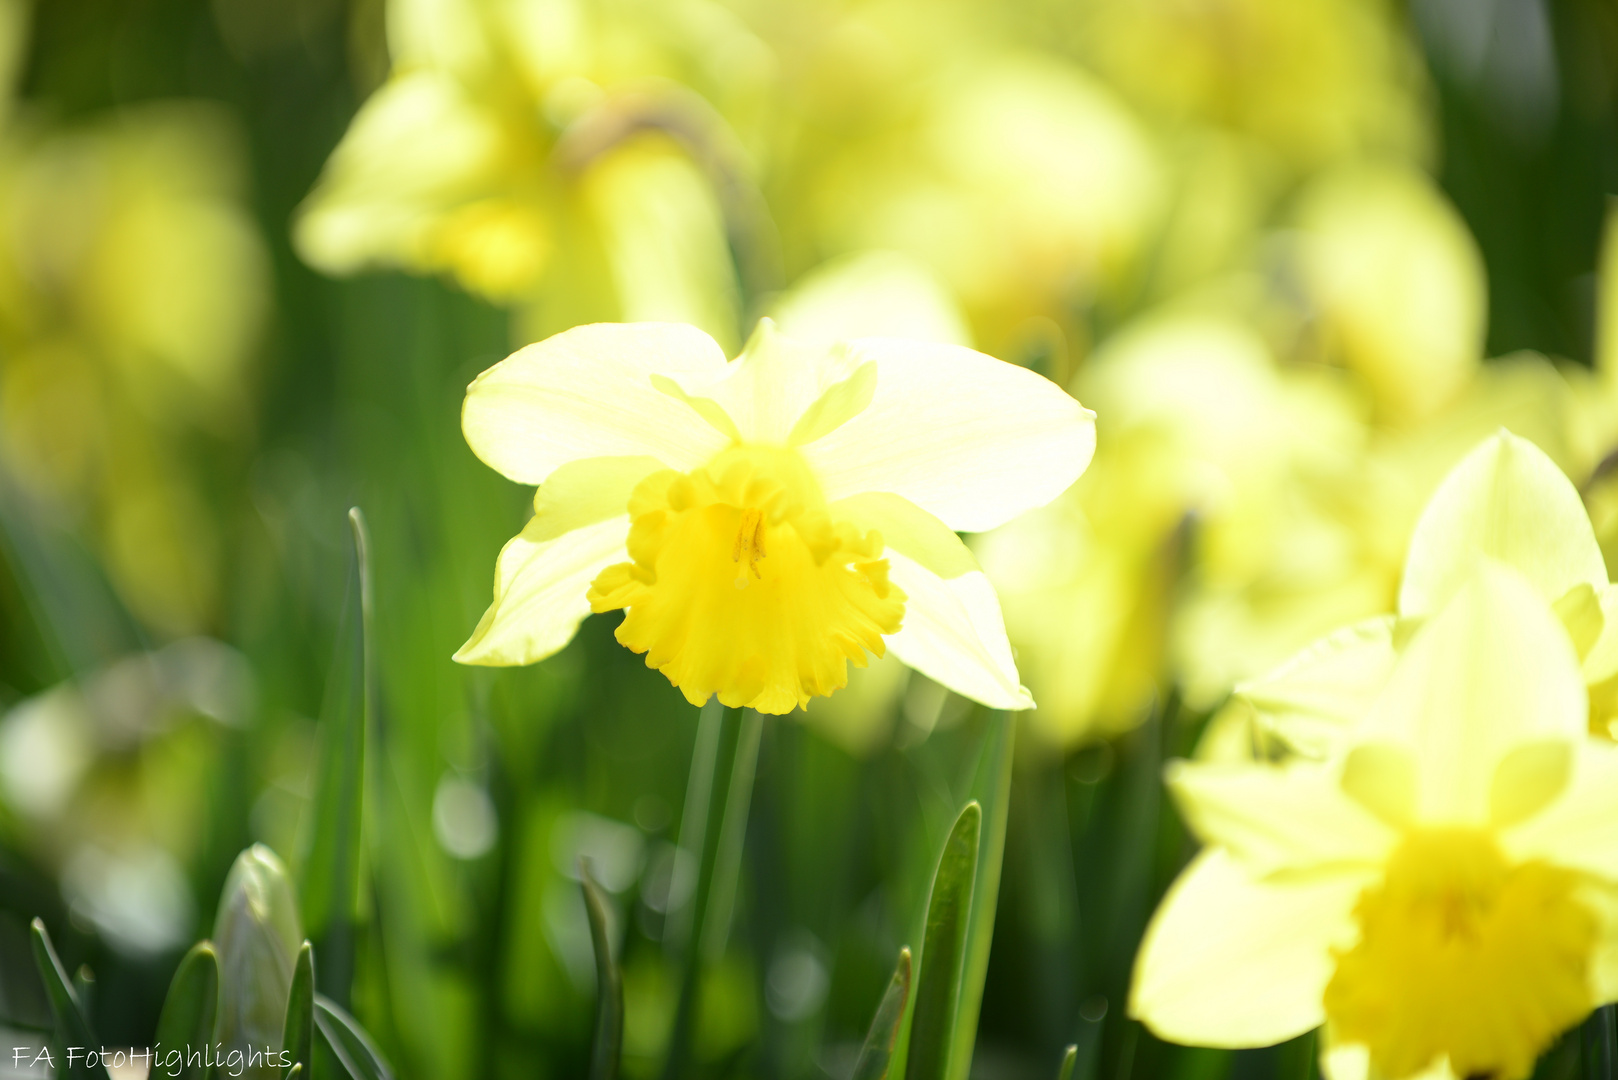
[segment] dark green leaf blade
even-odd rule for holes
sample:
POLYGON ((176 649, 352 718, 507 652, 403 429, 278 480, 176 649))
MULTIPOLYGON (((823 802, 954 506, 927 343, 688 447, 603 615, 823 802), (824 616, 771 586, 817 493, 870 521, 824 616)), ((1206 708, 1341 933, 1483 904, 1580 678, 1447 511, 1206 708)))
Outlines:
POLYGON ((1071 1080, 1075 1069, 1078 1049, 1077 1044, 1070 1044, 1065 1051, 1059 1070, 1058 1080, 1071 1080))
POLYGON ((588 861, 581 858, 579 868, 581 886, 586 904, 596 965, 598 1008, 590 1075, 591 1080, 616 1080, 620 1066, 624 1021, 623 992, 621 974, 612 956, 606 902, 590 873, 588 861))
POLYGON ((288 1001, 282 1048, 290 1057, 286 1072, 289 1079, 300 1066, 307 1072, 312 1060, 312 1045, 314 1030, 314 974, 311 944, 306 940, 300 948, 295 967, 288 1001))
POLYGON ((911 987, 912 961, 909 947, 903 947, 900 952, 895 971, 874 1016, 850 1080, 882 1080, 888 1069, 911 987))
POLYGON ((962 810, 943 848, 931 891, 906 1058, 906 1080, 946 1080, 959 1004, 964 949, 971 912, 982 818, 981 806, 973 800, 962 810))
POLYGON ((393 1080, 393 1075, 372 1041, 355 1019, 329 998, 317 993, 314 997, 315 1056, 325 1058, 323 1067, 318 1070, 318 1075, 329 1080, 340 1080, 345 1077, 355 1080, 393 1080))
MULTIPOLYGON (((213 1042, 219 1001, 220 973, 218 957, 211 942, 203 941, 193 946, 183 958, 171 982, 158 1022, 154 1051, 160 1062, 177 1050, 181 1056, 175 1060, 179 1071, 176 1075, 184 1080, 205 1080, 211 1071, 206 1064, 209 1055, 202 1054, 196 1062, 186 1063, 186 1054, 189 1048, 204 1048, 213 1042)), ((171 1075, 165 1068, 161 1075, 171 1075)))
POLYGON ((1001 711, 992 714, 985 741, 977 762, 969 795, 983 808, 983 820, 965 945, 957 1014, 950 1057, 949 1080, 968 1080, 993 934, 1009 810, 1015 714, 1001 711))
POLYGON ((34 958, 45 987, 56 1027, 56 1035, 61 1050, 76 1048, 80 1051, 73 1062, 68 1062, 66 1052, 58 1055, 63 1064, 64 1074, 71 1077, 105 1077, 105 1071, 88 1065, 83 1051, 100 1049, 100 1044, 92 1030, 77 994, 62 965, 42 920, 35 918, 30 925, 34 958))

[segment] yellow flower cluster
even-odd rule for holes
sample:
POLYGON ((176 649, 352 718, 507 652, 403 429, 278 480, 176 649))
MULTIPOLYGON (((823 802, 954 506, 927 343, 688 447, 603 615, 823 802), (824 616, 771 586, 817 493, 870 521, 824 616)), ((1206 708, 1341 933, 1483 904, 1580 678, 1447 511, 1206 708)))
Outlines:
POLYGON ((1364 1077, 1526 1077, 1553 1040, 1598 1005, 1618 999, 1618 762, 1609 686, 1618 678, 1618 598, 1577 491, 1535 445, 1503 431, 1474 450, 1445 479, 1419 519, 1406 561, 1396 614, 1354 625, 1319 642, 1264 678, 1245 684, 1206 738, 1200 760, 1171 765, 1168 781, 1190 826, 1206 845, 1172 889, 1154 918, 1137 960, 1132 1012, 1168 1039, 1220 1046, 1265 1045, 1324 1024, 1323 1068, 1331 1080, 1364 1077))

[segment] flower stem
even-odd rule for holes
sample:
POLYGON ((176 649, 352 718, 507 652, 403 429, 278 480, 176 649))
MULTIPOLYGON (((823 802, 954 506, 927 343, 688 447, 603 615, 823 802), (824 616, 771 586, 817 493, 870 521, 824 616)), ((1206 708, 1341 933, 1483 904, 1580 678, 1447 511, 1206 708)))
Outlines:
POLYGON ((667 941, 670 954, 682 967, 680 990, 663 1072, 664 1080, 674 1080, 685 1073, 692 1051, 692 1036, 699 1008, 703 967, 722 956, 735 900, 762 727, 762 717, 754 711, 727 710, 714 699, 704 706, 699 722, 680 833, 680 847, 695 861, 697 877, 688 899, 672 920, 667 941))

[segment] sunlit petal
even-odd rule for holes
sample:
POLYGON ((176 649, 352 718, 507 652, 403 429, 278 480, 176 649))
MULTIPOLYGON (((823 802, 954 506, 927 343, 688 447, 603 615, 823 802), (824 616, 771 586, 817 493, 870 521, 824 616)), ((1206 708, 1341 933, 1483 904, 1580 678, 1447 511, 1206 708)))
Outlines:
POLYGON ((1352 907, 1368 876, 1354 873, 1325 874, 1282 883, 1254 881, 1223 850, 1204 850, 1170 889, 1148 927, 1136 960, 1129 1011, 1159 1037, 1176 1042, 1215 1047, 1246 1047, 1273 1044, 1311 1030, 1323 1021, 1322 993, 1334 970, 1331 948, 1353 940, 1352 907))
POLYGON ((802 448, 832 501, 867 491, 890 491, 902 496, 959 531, 983 531, 1054 499, 1082 473, 1095 449, 1094 415, 1043 376, 961 347, 870 337, 850 343, 855 357, 875 362, 878 373, 874 396, 867 408, 839 427, 802 448))
POLYGON ((479 458, 514 481, 539 484, 560 465, 582 458, 649 455, 674 468, 688 469, 712 457, 730 441, 693 408, 655 385, 655 376, 697 375, 722 370, 725 361, 719 346, 703 332, 681 324, 597 324, 578 327, 524 348, 480 375, 469 387, 461 419, 466 439, 479 458))

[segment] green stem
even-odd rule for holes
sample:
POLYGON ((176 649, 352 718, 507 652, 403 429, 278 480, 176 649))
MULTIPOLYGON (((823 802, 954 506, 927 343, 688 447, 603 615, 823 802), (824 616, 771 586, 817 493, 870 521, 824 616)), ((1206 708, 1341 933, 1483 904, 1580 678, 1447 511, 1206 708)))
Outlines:
POLYGON ((703 966, 721 956, 734 905, 763 719, 750 709, 740 717, 711 700, 703 709, 694 750, 685 810, 682 815, 680 847, 698 859, 697 879, 688 899, 671 921, 666 946, 682 967, 680 990, 663 1073, 665 1080, 674 1080, 684 1074, 692 1054, 692 1038, 699 1007, 703 966))

